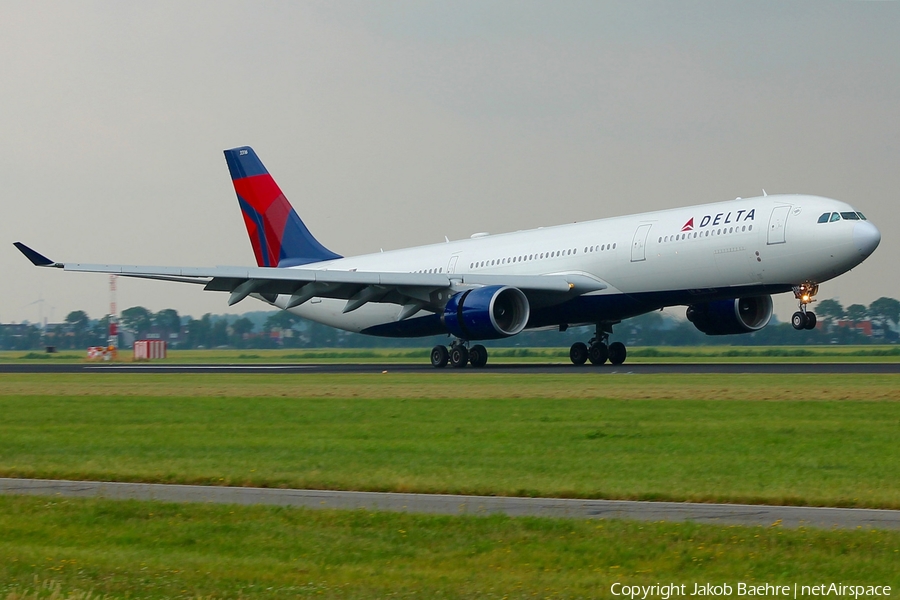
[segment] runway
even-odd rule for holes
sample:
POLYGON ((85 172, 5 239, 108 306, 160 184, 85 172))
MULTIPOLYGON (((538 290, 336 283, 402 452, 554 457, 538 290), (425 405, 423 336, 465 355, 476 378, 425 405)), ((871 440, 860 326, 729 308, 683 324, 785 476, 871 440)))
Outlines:
POLYGON ((272 374, 317 373, 357 374, 390 372, 399 373, 445 373, 462 376, 474 373, 524 374, 591 374, 602 375, 625 374, 874 374, 900 374, 900 362, 885 363, 649 363, 576 367, 567 363, 506 363, 488 364, 485 368, 446 369, 438 370, 424 363, 273 363, 269 364, 239 363, 206 364, 134 363, 103 364, 99 363, 0 363, 0 373, 189 373, 268 373, 272 374))
POLYGON ((531 516, 583 519, 626 519, 648 521, 685 521, 721 525, 804 527, 850 529, 862 528, 881 529, 900 529, 900 510, 888 510, 728 504, 702 504, 690 503, 505 497, 283 489, 79 481, 0 478, 0 493, 7 495, 27 495, 145 500, 253 505, 257 504, 302 507, 310 509, 376 510, 381 511, 459 515, 478 515, 503 514, 514 517, 531 516))

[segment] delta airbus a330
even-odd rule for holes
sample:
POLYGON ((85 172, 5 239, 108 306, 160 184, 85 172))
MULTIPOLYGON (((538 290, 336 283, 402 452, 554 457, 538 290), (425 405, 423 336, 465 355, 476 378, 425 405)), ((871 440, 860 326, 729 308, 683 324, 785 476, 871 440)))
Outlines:
POLYGON ((345 258, 327 249, 313 237, 251 147, 224 151, 258 267, 152 267, 54 262, 19 242, 15 244, 36 266, 201 284, 207 290, 230 292, 229 306, 251 296, 311 320, 345 330, 378 336, 411 337, 448 334, 454 341, 432 348, 431 363, 436 367, 484 367, 489 356, 484 346, 473 342, 513 336, 527 329, 596 325, 592 339, 571 345, 570 358, 575 365, 625 362, 627 349, 621 342, 608 342, 614 325, 630 317, 676 305, 687 305, 687 318, 708 336, 758 331, 772 318, 772 294, 793 292, 800 305, 791 322, 797 330, 814 328, 817 318, 808 308, 820 284, 857 266, 875 250, 881 239, 878 229, 854 208, 838 200, 806 195, 772 195, 495 235, 476 234, 470 239, 345 258))

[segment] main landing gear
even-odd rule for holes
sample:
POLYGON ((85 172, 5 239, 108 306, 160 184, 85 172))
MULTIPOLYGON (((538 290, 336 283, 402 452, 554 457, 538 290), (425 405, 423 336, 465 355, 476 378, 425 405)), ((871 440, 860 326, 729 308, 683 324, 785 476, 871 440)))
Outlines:
POLYGON ((466 346, 466 342, 456 340, 448 347, 442 345, 438 345, 433 348, 430 356, 432 365, 436 368, 442 368, 449 365, 454 368, 462 368, 469 364, 474 367, 479 368, 486 366, 488 355, 486 348, 482 345, 475 345, 470 348, 466 346))
POLYGON ((607 331, 598 323, 595 334, 588 344, 577 342, 570 347, 570 359, 574 365, 579 366, 585 364, 588 360, 594 365, 602 365, 608 361, 614 365, 620 365, 625 362, 627 354, 626 346, 620 342, 608 343, 609 335, 612 331, 607 331))
POLYGON ((796 312, 792 315, 791 323, 794 329, 799 330, 811 330, 815 328, 817 320, 815 313, 807 310, 807 305, 815 301, 813 298, 818 292, 818 285, 811 282, 807 282, 793 287, 794 294, 798 301, 800 310, 796 312))

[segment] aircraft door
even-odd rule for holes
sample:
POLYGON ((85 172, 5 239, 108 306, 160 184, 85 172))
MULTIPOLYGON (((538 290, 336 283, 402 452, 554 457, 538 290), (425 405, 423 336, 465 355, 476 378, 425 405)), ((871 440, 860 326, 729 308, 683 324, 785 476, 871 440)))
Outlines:
POLYGON ((785 206, 776 206, 773 210, 769 221, 767 243, 769 245, 785 243, 785 225, 791 206, 787 205, 785 206))
POLYGON ((458 255, 453 255, 450 259, 447 270, 447 273, 451 274, 455 273, 456 268, 458 260, 458 255))
POLYGON ((638 227, 635 233, 633 240, 631 259, 631 262, 638 262, 646 260, 646 243, 652 224, 643 224, 638 227))

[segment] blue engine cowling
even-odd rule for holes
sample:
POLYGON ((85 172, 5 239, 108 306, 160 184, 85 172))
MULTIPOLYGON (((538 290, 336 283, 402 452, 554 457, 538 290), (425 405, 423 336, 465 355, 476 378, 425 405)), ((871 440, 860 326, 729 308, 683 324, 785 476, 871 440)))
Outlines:
POLYGON ((507 286, 489 286, 463 291, 451 297, 444 309, 442 321, 450 333, 464 340, 480 340, 504 338, 517 334, 523 330, 530 316, 530 308, 527 299, 522 291, 516 288, 507 286))
POLYGON ((766 295, 717 301, 687 306, 686 317, 702 332, 708 335, 722 335, 747 333, 759 330, 768 324, 773 312, 773 305, 771 296, 766 295))

